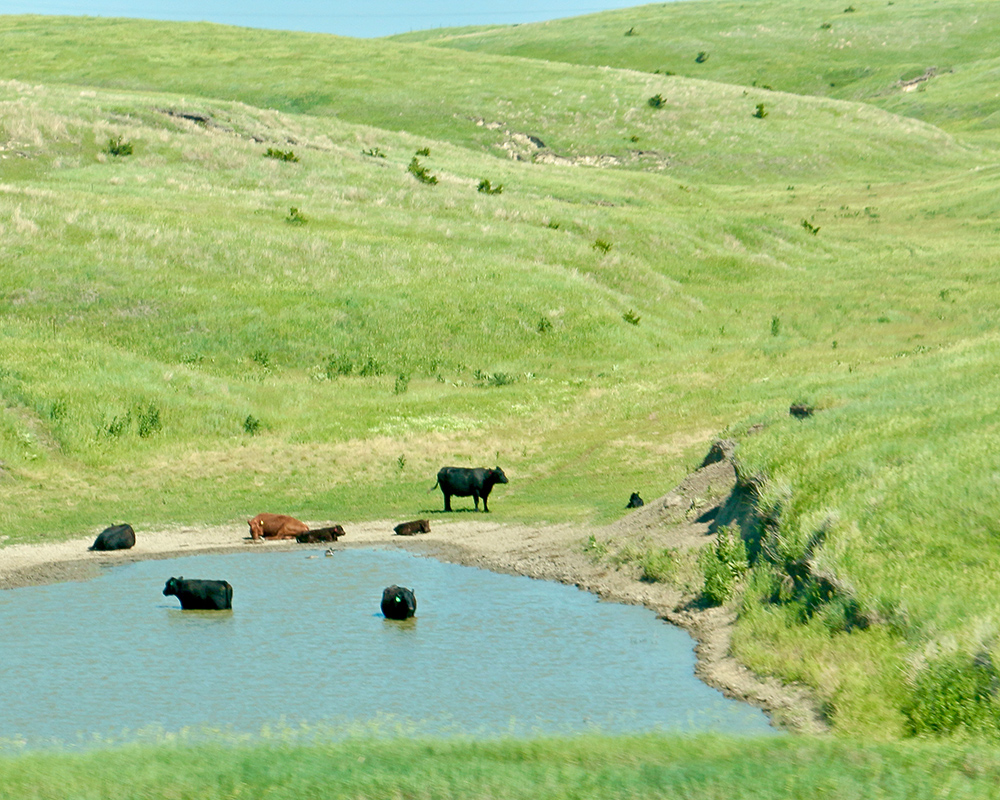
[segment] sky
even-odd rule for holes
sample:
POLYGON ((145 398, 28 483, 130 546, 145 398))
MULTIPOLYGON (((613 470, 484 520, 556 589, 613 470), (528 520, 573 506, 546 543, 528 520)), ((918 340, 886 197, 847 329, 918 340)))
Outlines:
POLYGON ((138 4, 135 0, 0 0, 0 14, 45 14, 132 17, 178 21, 206 21, 248 27, 328 33, 346 36, 369 38, 426 29, 472 25, 527 23, 581 15, 644 4, 644 0, 369 0, 361 3, 338 0, 147 0, 138 4))

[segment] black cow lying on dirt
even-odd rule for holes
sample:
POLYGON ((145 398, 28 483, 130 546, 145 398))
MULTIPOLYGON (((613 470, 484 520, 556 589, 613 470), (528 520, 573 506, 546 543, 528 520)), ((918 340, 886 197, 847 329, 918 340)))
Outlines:
POLYGON ((381 611, 387 619, 404 620, 415 615, 416 603, 414 594, 410 589, 393 585, 384 589, 381 604, 381 611))
POLYGON ((641 498, 637 492, 633 492, 630 497, 629 501, 626 508, 630 509, 644 506, 644 502, 641 498))
POLYGON ((345 535, 344 529, 339 525, 334 525, 329 527, 312 530, 297 534, 295 538, 298 543, 336 542, 341 537, 345 535))
POLYGON ((164 596, 175 595, 179 599, 183 610, 224 610, 232 608, 233 587, 226 581, 176 578, 172 577, 167 582, 163 591, 164 596))
POLYGON ((396 535, 406 536, 421 533, 430 533, 430 522, 426 519, 421 519, 398 524, 393 528, 396 535))
POLYGON ((495 484, 507 484, 508 480, 500 467, 492 469, 482 468, 443 467, 438 473, 437 482, 431 490, 440 486, 444 496, 444 510, 448 512, 452 511, 451 500, 452 495, 461 497, 470 496, 474 498, 475 508, 478 512, 479 498, 483 499, 483 511, 488 513, 487 500, 492 489, 495 484))
POLYGON ((129 524, 121 524, 106 528, 100 533, 89 550, 94 551, 109 551, 132 548, 136 541, 134 530, 129 524))

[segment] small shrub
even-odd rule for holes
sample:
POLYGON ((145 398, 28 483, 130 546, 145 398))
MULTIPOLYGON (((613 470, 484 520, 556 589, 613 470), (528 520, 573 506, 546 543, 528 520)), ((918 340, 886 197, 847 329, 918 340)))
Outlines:
POLYGON ((910 734, 917 736, 929 734, 940 735, 958 732, 996 734, 1000 725, 1000 709, 995 691, 1000 677, 989 656, 985 654, 973 657, 959 652, 928 663, 917 675, 909 698, 902 708, 910 734))
POLYGON ((517 376, 501 372, 499 373, 494 373, 489 375, 487 381, 487 385, 493 387, 499 387, 513 384, 517 382, 517 376))
POLYGON ((771 321, 770 330, 772 336, 776 337, 780 334, 781 326, 781 322, 779 317, 773 316, 771 321))
POLYGON ((820 25, 820 28, 824 30, 828 30, 832 28, 832 24, 828 22, 825 22, 820 25))
POLYGON ((623 320, 632 325, 638 325, 640 321, 641 317, 637 314, 631 309, 630 309, 622 315, 623 320))
POLYGON ((594 561, 598 561, 604 558, 608 553, 609 549, 606 542, 599 542, 596 538, 594 534, 590 534, 586 542, 583 547, 583 552, 591 557, 594 561))
POLYGON ((719 529, 715 543, 702 551, 698 559, 704 576, 703 596, 712 605, 722 605, 732 596, 736 583, 748 570, 747 550, 738 526, 734 523, 729 526, 719 529))
POLYGON ((672 580, 676 573, 675 553, 672 549, 666 548, 664 549, 651 549, 642 554, 639 560, 639 564, 642 570, 641 580, 648 582, 664 582, 672 580))
POLYGON ((251 354, 250 359, 266 370, 270 370, 272 367, 271 356, 266 350, 258 349, 251 354))
POLYGON ((376 377, 385 374, 385 367, 374 356, 368 355, 360 365, 358 371, 358 375, 362 377, 376 377))
POLYGON ((386 155, 378 147, 374 147, 366 150, 362 150, 362 154, 371 157, 386 158, 386 155))
POLYGON ((560 228, 560 224, 559 222, 551 221, 551 220, 547 223, 547 227, 551 229, 556 230, 560 228))
POLYGON ((429 147, 425 147, 415 151, 416 156, 420 156, 429 157, 430 153, 429 147))
POLYGON ((499 184, 494 187, 488 179, 484 178, 478 183, 477 192, 493 195, 501 194, 503 190, 502 184, 499 184))
POLYGON ((406 463, 406 459, 405 454, 401 454, 397 459, 397 464, 399 471, 403 471, 406 463))
POLYGON ((856 9, 852 4, 844 9, 844 13, 852 13, 856 12, 856 9))
POLYGON ((105 434, 111 437, 119 437, 126 433, 130 430, 132 418, 131 411, 127 411, 123 416, 115 416, 106 427, 105 434))
POLYGON ((602 254, 607 254, 612 247, 612 243, 602 239, 598 239, 592 244, 593 249, 600 251, 602 254))
POLYGON ((430 173, 420 162, 415 155, 408 166, 407 171, 415 177, 419 181, 424 184, 433 185, 438 183, 438 178, 430 173))
POLYGON ((696 63, 703 63, 707 61, 709 57, 709 53, 702 51, 698 53, 695 59, 696 63))
POLYGON ((290 207, 288 216, 285 219, 286 223, 293 225, 304 225, 308 220, 300 211, 297 207, 290 207))
POLYGON ((147 438, 161 430, 162 426, 160 411, 155 404, 151 402, 145 409, 139 409, 137 413, 137 424, 138 434, 140 438, 147 438))
POLYGON ((287 162, 298 162, 299 159, 292 150, 284 151, 273 148, 268 148, 265 153, 265 157, 287 162))
POLYGON ((627 37, 629 37, 637 35, 637 34, 634 27, 630 27, 630 29, 626 31, 624 35, 627 37))
POLYGON ((801 221, 801 225, 805 230, 814 235, 818 234, 820 227, 812 225, 808 220, 804 219, 801 221))
POLYGON ((658 93, 647 100, 647 104, 652 108, 662 108, 666 102, 662 95, 658 93))
POLYGON ((541 317, 537 325, 537 332, 540 334, 544 334, 550 332, 553 328, 553 324, 548 317, 541 317))
POLYGON ((339 375, 346 376, 351 375, 354 369, 354 364, 350 357, 345 355, 331 354, 327 357, 325 368, 325 373, 328 379, 332 379, 339 375))
POLYGON ((121 157, 128 156, 133 154, 133 146, 131 142, 124 140, 122 136, 109 139, 108 145, 104 152, 114 157, 121 157))
POLYGON ((765 108, 765 103, 759 103, 756 105, 756 109, 752 116, 759 119, 763 119, 767 117, 768 113, 765 108))
POLYGON ((399 395, 405 393, 408 389, 410 377, 407 373, 401 373, 396 376, 394 387, 394 394, 399 395))
POLYGON ((251 414, 249 414, 243 422, 244 431, 251 436, 255 435, 260 431, 262 424, 260 420, 251 414))

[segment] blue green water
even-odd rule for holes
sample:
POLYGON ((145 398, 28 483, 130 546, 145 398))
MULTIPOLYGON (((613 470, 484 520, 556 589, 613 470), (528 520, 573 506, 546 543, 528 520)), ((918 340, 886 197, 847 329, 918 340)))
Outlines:
POLYGON ((607 603, 572 587, 450 564, 393 550, 347 549, 325 558, 321 548, 295 551, 205 555, 122 565, 91 581, 0 591, 0 687, 0 741, 75 746, 101 739, 117 741, 200 728, 254 734, 274 728, 395 731, 481 737, 589 732, 698 731, 774 733, 762 711, 726 698, 694 677, 693 642, 686 632, 665 624, 646 608, 607 603), (171 577, 226 579, 235 587, 232 612, 181 612, 177 598, 162 596, 163 583, 171 577), (394 583, 414 589, 418 604, 416 617, 403 623, 384 619, 379 610, 382 588, 394 583))

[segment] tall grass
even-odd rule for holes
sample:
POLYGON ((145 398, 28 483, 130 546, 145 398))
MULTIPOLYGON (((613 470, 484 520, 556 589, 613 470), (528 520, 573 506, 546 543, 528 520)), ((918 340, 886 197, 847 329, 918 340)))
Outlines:
POLYGON ((868 797, 935 800, 940 797, 993 798, 1000 770, 997 750, 979 746, 922 742, 885 745, 784 738, 667 737, 651 735, 611 739, 589 736, 566 740, 471 742, 436 742, 397 738, 379 741, 360 739, 305 745, 278 741, 263 745, 203 743, 129 747, 84 754, 39 753, 0 758, 0 798, 63 798, 69 796, 132 797, 306 797, 539 798, 606 797, 698 798, 721 797, 755 800, 820 795, 833 798, 868 797))

